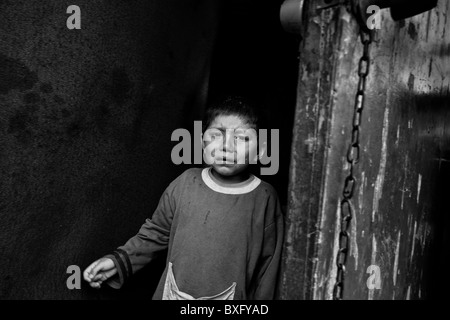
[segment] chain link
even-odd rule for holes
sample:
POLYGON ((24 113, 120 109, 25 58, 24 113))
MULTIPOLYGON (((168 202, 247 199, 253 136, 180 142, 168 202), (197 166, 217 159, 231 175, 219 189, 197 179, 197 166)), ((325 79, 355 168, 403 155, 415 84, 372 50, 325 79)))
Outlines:
POLYGON ((366 83, 366 78, 369 73, 370 58, 369 53, 369 48, 372 41, 372 35, 371 31, 361 29, 360 36, 363 47, 363 53, 358 64, 358 74, 359 78, 355 100, 354 110, 352 122, 352 127, 351 140, 347 150, 347 161, 349 164, 349 171, 344 183, 343 198, 340 203, 340 221, 339 244, 339 248, 336 260, 337 270, 336 281, 334 286, 333 295, 333 300, 343 300, 345 267, 350 247, 350 237, 349 232, 351 221, 354 215, 354 208, 351 200, 355 191, 356 179, 354 176, 354 166, 360 161, 360 146, 359 142, 360 136, 360 129, 362 118, 362 113, 364 106, 366 83))

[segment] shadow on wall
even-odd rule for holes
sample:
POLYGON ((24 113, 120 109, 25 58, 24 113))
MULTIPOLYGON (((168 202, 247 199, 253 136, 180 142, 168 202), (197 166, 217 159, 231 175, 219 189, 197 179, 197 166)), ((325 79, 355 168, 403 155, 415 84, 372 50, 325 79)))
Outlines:
MULTIPOLYGON (((428 253, 424 258, 425 261, 423 279, 428 299, 438 300, 450 298, 450 295, 445 284, 447 279, 446 262, 450 260, 449 248, 450 244, 449 232, 450 228, 449 211, 450 213, 450 203, 448 195, 448 190, 450 190, 450 126, 447 124, 450 123, 450 92, 448 91, 441 94, 428 94, 416 95, 413 99, 418 111, 417 124, 419 126, 418 145, 432 146, 436 149, 430 154, 430 160, 429 165, 436 179, 433 183, 433 189, 428 191, 432 193, 432 208, 424 206, 423 211, 429 215, 428 220, 430 225, 431 235, 431 240, 428 253)), ((417 246, 421 245, 420 241, 416 240, 417 246)), ((418 246, 417 250, 421 250, 418 246)))

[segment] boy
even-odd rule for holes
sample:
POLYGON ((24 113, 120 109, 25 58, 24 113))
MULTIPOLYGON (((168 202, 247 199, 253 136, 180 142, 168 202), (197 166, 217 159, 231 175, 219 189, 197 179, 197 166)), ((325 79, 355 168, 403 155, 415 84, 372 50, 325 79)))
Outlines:
POLYGON ((208 109, 204 123, 203 146, 205 162, 212 165, 204 169, 196 168, 188 169, 171 183, 165 191, 151 219, 147 219, 137 234, 115 252, 92 263, 84 272, 84 278, 93 288, 99 288, 103 282, 114 288, 120 288, 129 277, 154 259, 164 250, 168 249, 167 264, 152 299, 184 300, 195 299, 204 300, 273 299, 281 253, 283 236, 283 219, 277 194, 273 187, 249 173, 249 162, 255 163, 254 155, 261 156, 265 146, 260 146, 259 155, 256 151, 258 144, 255 135, 248 135, 249 131, 259 129, 257 116, 253 109, 239 98, 228 98, 223 102, 208 109))

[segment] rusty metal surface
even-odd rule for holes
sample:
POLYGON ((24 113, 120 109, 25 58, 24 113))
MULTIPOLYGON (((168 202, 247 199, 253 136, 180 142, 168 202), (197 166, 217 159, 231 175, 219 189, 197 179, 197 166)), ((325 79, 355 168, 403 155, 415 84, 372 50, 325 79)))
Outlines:
MULTIPOLYGON (((368 78, 366 103, 363 117, 361 137, 361 160, 355 173, 357 180, 357 192, 355 196, 355 216, 352 221, 350 255, 348 259, 344 293, 344 299, 420 299, 437 297, 437 287, 447 282, 443 263, 448 257, 449 206, 446 191, 449 185, 450 133, 447 123, 450 119, 449 97, 450 60, 450 4, 446 1, 439 1, 437 8, 431 11, 400 22, 393 22, 388 12, 383 12, 381 25, 371 49, 371 73, 368 78), (380 267, 381 289, 369 289, 367 268, 372 265, 380 267)), ((339 225, 339 202, 347 166, 345 155, 351 132, 351 118, 357 81, 357 64, 362 50, 354 18, 343 8, 334 8, 322 12, 320 16, 307 20, 309 33, 304 40, 300 65, 300 78, 291 168, 292 172, 288 216, 288 234, 282 278, 282 299, 308 298, 331 299, 336 272, 335 260, 339 225), (307 153, 305 143, 310 138, 317 140, 312 153, 307 153), (329 74, 320 73, 316 68, 328 62, 329 74), (312 32, 322 26, 322 34, 312 32), (296 277, 304 279, 296 283, 291 280, 296 277), (325 56, 322 51, 328 49, 330 54, 325 56)))

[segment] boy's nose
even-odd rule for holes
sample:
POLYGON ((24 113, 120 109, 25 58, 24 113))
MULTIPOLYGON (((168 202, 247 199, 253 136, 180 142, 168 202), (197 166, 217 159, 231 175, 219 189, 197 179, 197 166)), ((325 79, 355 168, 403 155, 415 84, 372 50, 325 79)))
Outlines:
POLYGON ((225 136, 225 139, 223 145, 223 151, 230 152, 234 152, 234 133, 229 133, 227 132, 225 136))

